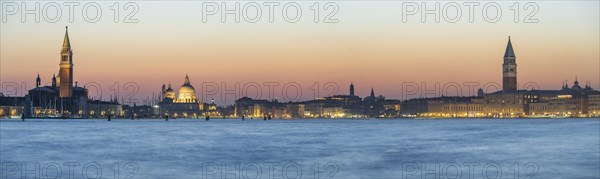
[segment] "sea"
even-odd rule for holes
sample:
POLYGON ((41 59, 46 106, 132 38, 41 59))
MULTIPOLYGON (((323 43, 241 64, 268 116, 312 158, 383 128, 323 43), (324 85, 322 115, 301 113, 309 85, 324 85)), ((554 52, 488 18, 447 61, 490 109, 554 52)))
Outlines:
POLYGON ((166 121, 159 119, 114 119, 110 121, 98 119, 0 119, 0 178, 132 178, 147 179, 151 178, 170 179, 217 178, 221 179, 272 178, 298 178, 315 179, 328 178, 351 179, 401 178, 436 179, 470 178, 543 179, 600 178, 600 119, 561 119, 305 119, 285 120, 215 119, 207 121, 203 119, 173 119, 166 121))

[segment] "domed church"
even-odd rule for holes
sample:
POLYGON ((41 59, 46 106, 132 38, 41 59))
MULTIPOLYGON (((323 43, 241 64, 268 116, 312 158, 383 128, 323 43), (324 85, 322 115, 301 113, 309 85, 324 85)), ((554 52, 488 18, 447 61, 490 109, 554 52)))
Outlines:
POLYGON ((184 81, 182 85, 179 89, 177 94, 176 94, 170 83, 168 86, 162 85, 161 94, 162 101, 158 103, 161 113, 161 114, 176 118, 181 117, 187 118, 191 117, 204 116, 204 107, 209 104, 200 103, 196 96, 196 89, 192 86, 188 75, 186 75, 184 81))
POLYGON ((166 89, 164 84, 163 84, 161 92, 163 100, 163 102, 180 103, 195 103, 197 102, 196 93, 194 88, 191 84, 188 75, 185 75, 185 80, 183 84, 179 89, 179 92, 177 96, 175 92, 172 88, 170 83, 166 89))
POLYGON ((175 92, 172 88, 170 83, 167 89, 165 89, 165 85, 163 84, 162 90, 162 94, 163 98, 171 99, 171 100, 175 99, 175 92))
POLYGON ((196 99, 196 95, 194 87, 190 84, 189 77, 186 75, 184 83, 180 88, 179 90, 179 94, 177 99, 176 102, 185 103, 192 103, 197 101, 196 99))

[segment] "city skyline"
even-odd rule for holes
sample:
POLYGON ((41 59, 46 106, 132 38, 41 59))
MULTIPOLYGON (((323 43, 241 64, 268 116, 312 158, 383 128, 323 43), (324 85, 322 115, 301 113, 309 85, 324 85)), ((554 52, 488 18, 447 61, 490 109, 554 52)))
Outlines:
MULTIPOLYGON (((543 19, 554 17, 546 11, 540 11, 540 22, 533 24, 502 22, 503 28, 494 31, 496 24, 479 22, 463 25, 459 28, 446 24, 412 22, 410 27, 397 27, 403 23, 385 25, 378 21, 368 22, 353 19, 351 15, 342 13, 339 18, 347 21, 334 24, 261 24, 276 27, 268 29, 249 27, 240 32, 228 30, 223 33, 214 33, 218 29, 240 26, 252 26, 248 24, 217 23, 197 24, 208 30, 196 34, 197 26, 176 26, 183 18, 155 30, 148 28, 158 24, 152 19, 144 19, 152 14, 140 14, 140 24, 96 24, 98 30, 84 23, 40 24, 7 22, 2 27, 2 64, 0 78, 2 82, 26 82, 27 88, 35 86, 33 80, 38 73, 42 76, 42 83, 48 84, 53 73, 58 75, 55 69, 58 44, 63 43, 60 35, 64 25, 70 25, 76 63, 74 70, 78 75, 74 80, 82 84, 94 82, 103 86, 104 99, 109 98, 108 89, 115 81, 122 85, 128 82, 134 82, 139 85, 138 99, 142 100, 156 92, 163 83, 180 83, 182 77, 188 73, 192 78, 191 82, 199 87, 206 82, 215 82, 219 84, 278 82, 282 84, 292 82, 300 84, 304 90, 314 83, 335 82, 342 90, 351 82, 357 85, 356 92, 358 96, 367 96, 371 88, 388 98, 402 99, 402 82, 424 83, 431 86, 435 83, 464 82, 494 83, 501 84, 503 80, 494 73, 499 71, 507 37, 511 35, 519 61, 519 90, 527 82, 534 82, 542 89, 558 89, 566 79, 570 83, 577 77, 584 83, 589 80, 594 88, 600 88, 597 33, 598 25, 597 21, 585 21, 585 25, 578 21, 568 22, 564 20, 575 18, 597 18, 593 8, 578 8, 583 5, 598 2, 578 2, 572 7, 583 12, 573 14, 565 13, 565 17, 553 19, 551 24, 543 19), (319 29, 336 30, 359 22, 388 28, 379 35, 357 35, 362 30, 346 30, 334 36, 323 36, 313 30, 319 29), (532 35, 536 30, 558 27, 562 22, 565 27, 540 34, 532 35), (303 29, 296 34, 270 33, 275 30, 303 29), (325 45, 307 45, 319 43, 304 43, 316 40, 323 41, 325 45), (37 27, 50 27, 43 31, 32 31, 37 27), (425 31, 420 33, 411 33, 414 27, 425 31), (297 41, 300 37, 299 43, 284 43, 284 41, 297 41), (280 39, 259 39, 270 36, 280 39), (142 38, 141 34, 152 38, 142 38), (121 28, 106 29, 113 26, 121 28), (574 30, 584 26, 588 28, 574 30), (242 35, 250 33, 254 36, 242 35), (35 46, 27 45, 34 42, 35 46)), ((540 7, 552 9, 558 2, 541 2, 540 7)), ((358 10, 347 2, 339 5, 354 10, 358 10)), ((311 99, 313 95, 304 95, 302 100, 311 99)), ((395 16, 381 16, 380 20, 389 19, 395 16)))
POLYGON ((600 176, 600 0, 550 1, 380 1, 356 0, 324 1, 154 1, 58 1, 0 0, 0 160, 0 178, 183 178, 337 178, 344 179, 399 178, 596 178, 600 176))
MULTIPOLYGON (((491 87, 491 90, 501 90, 501 82, 491 82, 485 83, 477 82, 476 86, 468 86, 474 84, 467 84, 472 82, 468 82, 464 83, 464 84, 460 82, 450 81, 449 84, 455 83, 459 85, 465 85, 463 87, 471 91, 465 92, 465 89, 459 89, 453 93, 448 94, 444 94, 444 92, 448 93, 445 87, 446 84, 435 84, 441 82, 407 82, 410 83, 420 85, 422 91, 433 90, 437 91, 432 95, 430 91, 429 94, 409 97, 404 96, 404 98, 400 97, 401 100, 406 100, 415 98, 428 97, 433 97, 446 95, 447 96, 472 96, 476 95, 476 89, 484 87, 488 85, 487 87, 491 87)), ((134 103, 151 104, 159 101, 159 98, 153 99, 152 97, 144 96, 134 96, 134 102, 121 98, 119 100, 118 95, 124 92, 110 93, 110 97, 102 96, 106 94, 104 92, 101 94, 96 94, 91 96, 92 99, 111 100, 115 98, 123 103, 134 103), (144 101, 144 100, 152 99, 154 101, 144 101)), ((255 83, 259 85, 259 86, 266 85, 261 88, 262 93, 259 96, 257 92, 254 97, 265 99, 276 99, 282 95, 275 92, 269 92, 265 98, 264 94, 264 88, 271 88, 267 85, 274 85, 272 84, 261 84, 260 82, 252 81, 251 83, 255 83)), ((214 101, 215 96, 224 97, 219 95, 221 89, 217 89, 217 91, 210 91, 211 95, 204 95, 204 86, 202 86, 198 100, 201 102, 205 102, 214 101), (207 97, 213 97, 210 99, 203 99, 207 97)), ((231 104, 232 100, 234 100, 240 97, 247 96, 243 94, 246 89, 244 85, 249 83, 242 83, 242 86, 237 87, 238 95, 228 100, 217 100, 217 104, 226 105, 231 104)), ((63 52, 60 52, 62 56, 66 47, 68 53, 73 53, 69 51, 71 50, 69 37, 67 29, 65 35, 63 39, 63 52)), ((511 39, 508 35, 508 43, 506 46, 504 54, 505 58, 509 52, 513 57, 515 52, 512 48, 511 39)), ((534 85, 539 85, 535 82, 530 82, 518 83, 514 80, 513 88, 516 87, 516 89, 524 89, 530 85, 529 83, 536 83, 534 85)), ((334 84, 338 87, 337 92, 333 93, 329 93, 328 92, 329 96, 339 94, 344 94, 344 84, 341 85, 337 83, 334 84)), ((313 98, 299 98, 293 101, 299 101, 324 97, 328 96, 326 95, 315 94, 313 98)), ((278 87, 288 84, 297 82, 289 81, 287 82, 276 82, 275 86, 278 87)), ((207 83, 215 83, 213 84, 209 84, 209 86, 213 85, 217 85, 217 87, 223 87, 221 83, 212 81, 207 83)), ((64 86, 73 86, 73 83, 78 83, 76 79, 75 81, 67 82, 64 86)), ((40 80, 40 83, 47 85, 51 84, 52 81, 40 80)), ((581 84, 595 86, 592 82, 586 80, 581 84)), ((357 96, 367 96, 368 93, 359 91, 357 96)), ((235 82, 232 84, 225 84, 225 88, 231 87, 240 82, 235 82)), ((562 83, 561 87, 566 84, 569 85, 569 78, 560 83, 562 83)), ((60 72, 51 74, 54 76, 60 76, 60 72)), ((168 84, 171 85, 171 81, 167 82, 162 85, 168 84)), ((153 90, 153 96, 157 96, 160 94, 156 94, 153 90)), ((188 73, 186 73, 186 80, 188 84, 189 82, 187 78, 188 73)), ((369 88, 363 85, 362 90, 369 88)), ((578 80, 578 76, 574 76, 574 80, 578 80)), ((487 92, 494 92, 486 88, 487 92)), ((207 82, 201 82, 200 84, 204 85, 207 82)), ((370 88, 372 91, 375 87, 371 86, 370 88)), ((73 54, 68 54, 70 59, 73 54)), ((84 83, 82 84, 89 84, 90 82, 84 83)), ((28 88, 27 84, 24 88, 28 88)), ((354 80, 349 83, 354 83, 354 80)), ((272 82, 265 82, 268 83, 274 83, 272 82)), ((406 81, 402 82, 406 84, 406 81)), ((301 85, 300 88, 304 88, 301 85)), ((404 91, 400 92, 404 94, 404 91)), ((420 90, 419 93, 423 93, 420 90)), ((69 64, 72 66, 74 64, 69 64)), ((38 72, 38 77, 40 75, 38 72)), ((544 89, 540 87, 539 89, 544 89)), ((46 79, 47 77, 42 78, 46 79)), ((37 81, 34 83, 38 83, 37 81)))

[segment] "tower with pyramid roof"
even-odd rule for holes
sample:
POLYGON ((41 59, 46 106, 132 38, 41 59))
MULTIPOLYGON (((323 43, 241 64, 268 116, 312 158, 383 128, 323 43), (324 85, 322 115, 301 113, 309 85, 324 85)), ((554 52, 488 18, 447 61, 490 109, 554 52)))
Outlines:
POLYGON ((60 66, 59 75, 60 82, 59 86, 60 90, 60 97, 71 97, 73 94, 73 66, 72 51, 68 34, 68 27, 66 27, 66 29, 63 44, 61 51, 61 60, 59 66, 60 66))
POLYGON ((355 92, 353 82, 351 82, 349 90, 349 96, 355 96, 355 92))
POLYGON ((503 91, 513 91, 517 90, 517 69, 516 58, 512 45, 511 40, 509 35, 509 39, 508 42, 504 56, 504 61, 502 66, 503 72, 503 91))

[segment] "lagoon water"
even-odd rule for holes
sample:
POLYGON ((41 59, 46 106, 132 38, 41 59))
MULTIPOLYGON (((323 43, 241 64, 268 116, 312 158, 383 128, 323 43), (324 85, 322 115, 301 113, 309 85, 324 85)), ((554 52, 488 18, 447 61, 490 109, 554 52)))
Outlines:
POLYGON ((0 119, 0 178, 55 178, 97 178, 292 178, 499 178, 600 178, 600 120, 594 119, 469 119, 425 120, 421 119, 385 120, 214 120, 206 121, 202 120, 180 119, 167 121, 153 119, 135 120, 116 119, 110 122, 103 120, 76 120, 32 119, 25 121, 0 119))

